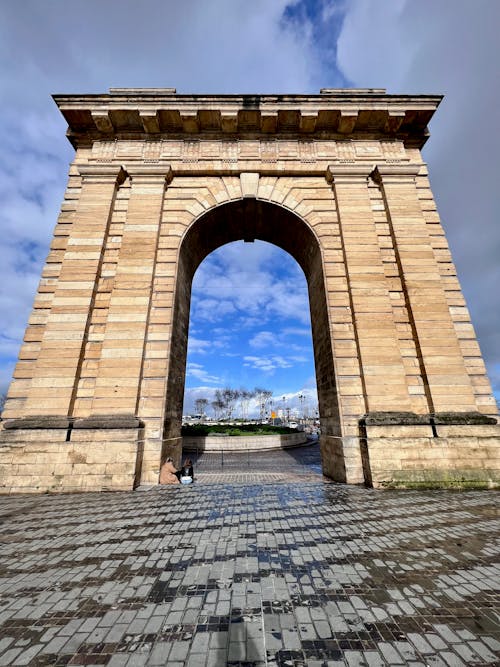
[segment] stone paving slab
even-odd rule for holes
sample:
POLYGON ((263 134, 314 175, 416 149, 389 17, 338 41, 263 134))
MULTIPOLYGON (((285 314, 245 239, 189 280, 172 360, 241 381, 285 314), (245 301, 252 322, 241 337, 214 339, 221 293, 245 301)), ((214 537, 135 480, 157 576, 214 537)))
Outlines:
POLYGON ((215 483, 220 484, 229 483, 233 484, 242 483, 273 483, 286 482, 290 483, 311 482, 317 482, 319 477, 325 483, 329 483, 332 481, 327 478, 312 472, 308 473, 304 473, 288 471, 280 473, 258 472, 253 473, 247 472, 234 472, 229 470, 224 472, 204 472, 196 474, 196 481, 205 484, 211 484, 215 483))
POLYGON ((187 487, 158 487, 142 492, 48 496, 14 496, 0 498, 0 665, 108 665, 115 667, 150 665, 201 667, 228 665, 320 666, 331 665, 417 665, 421 666, 500 665, 500 587, 498 494, 494 492, 380 491, 327 483, 316 482, 197 484, 187 487))

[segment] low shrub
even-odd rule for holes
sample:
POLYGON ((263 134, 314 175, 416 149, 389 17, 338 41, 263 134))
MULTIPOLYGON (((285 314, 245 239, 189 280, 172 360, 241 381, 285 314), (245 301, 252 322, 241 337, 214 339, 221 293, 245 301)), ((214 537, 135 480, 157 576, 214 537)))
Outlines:
POLYGON ((193 425, 183 425, 181 433, 184 436, 196 436, 219 435, 235 436, 256 435, 276 435, 296 433, 297 429, 280 426, 276 426, 260 424, 220 425, 195 424, 193 425))

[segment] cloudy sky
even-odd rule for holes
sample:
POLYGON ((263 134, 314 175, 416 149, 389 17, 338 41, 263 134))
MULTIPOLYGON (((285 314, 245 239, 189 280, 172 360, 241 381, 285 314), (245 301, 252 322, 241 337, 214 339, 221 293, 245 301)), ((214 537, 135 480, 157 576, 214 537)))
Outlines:
MULTIPOLYGON (((430 167, 433 188, 495 391, 500 396, 500 250, 498 166, 500 135, 497 128, 500 3, 496 0, 252 0, 183 0, 71 0, 4 0, 0 4, 0 202, 0 348, 0 392, 7 388, 62 197, 72 150, 64 136, 66 126, 50 97, 51 93, 105 93, 109 87, 174 87, 184 93, 317 93, 320 87, 385 87, 390 93, 444 93, 446 97, 431 125, 432 136, 423 154, 430 167)), ((258 243, 230 245, 219 250, 202 264, 195 279, 188 374, 189 397, 225 384, 267 387, 290 398, 305 388, 313 394, 314 381, 305 282, 295 263, 275 248, 258 243), (258 327, 251 317, 256 310, 263 319, 258 327)))

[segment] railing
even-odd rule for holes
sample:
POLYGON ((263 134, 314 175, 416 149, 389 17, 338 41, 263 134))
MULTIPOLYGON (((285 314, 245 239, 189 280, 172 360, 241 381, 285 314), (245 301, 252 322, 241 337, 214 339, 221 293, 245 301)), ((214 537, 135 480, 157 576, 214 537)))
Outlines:
POLYGON ((197 473, 231 471, 235 472, 239 471, 246 472, 261 471, 273 472, 301 468, 317 472, 321 472, 321 463, 319 445, 317 440, 305 446, 287 449, 258 451, 247 448, 237 451, 225 449, 207 451, 200 447, 183 451, 183 459, 190 458, 197 473))

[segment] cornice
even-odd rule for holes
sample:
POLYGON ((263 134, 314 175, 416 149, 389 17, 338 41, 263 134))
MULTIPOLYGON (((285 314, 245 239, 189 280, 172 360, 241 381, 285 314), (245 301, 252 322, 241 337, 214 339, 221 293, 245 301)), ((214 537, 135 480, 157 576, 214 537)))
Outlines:
POLYGON ((157 182, 160 180, 165 180, 167 184, 171 182, 173 174, 170 164, 152 165, 146 165, 139 163, 129 163, 124 169, 130 177, 134 180, 157 182))
POLYGON ((90 181, 107 183, 112 182, 119 184, 123 183, 127 176, 128 175, 126 169, 121 165, 105 165, 97 163, 88 163, 90 164, 77 165, 78 170, 84 181, 90 181))
POLYGON ((402 163, 404 164, 377 164, 372 173, 373 180, 378 183, 399 182, 411 180, 413 182, 424 164, 402 163))
POLYGON ((373 170, 373 164, 365 163, 363 164, 332 164, 327 167, 326 174, 326 180, 333 183, 344 182, 353 182, 361 180, 367 180, 373 170))
POLYGON ((427 125, 443 96, 435 95, 388 95, 381 89, 324 89, 320 95, 186 95, 176 94, 175 89, 112 89, 106 94, 76 95, 54 95, 54 100, 68 123, 68 136, 76 147, 99 139, 126 138, 137 139, 167 137, 195 138, 199 137, 234 138, 257 137, 336 137, 341 139, 371 135, 401 139, 420 148, 428 137, 427 125))

